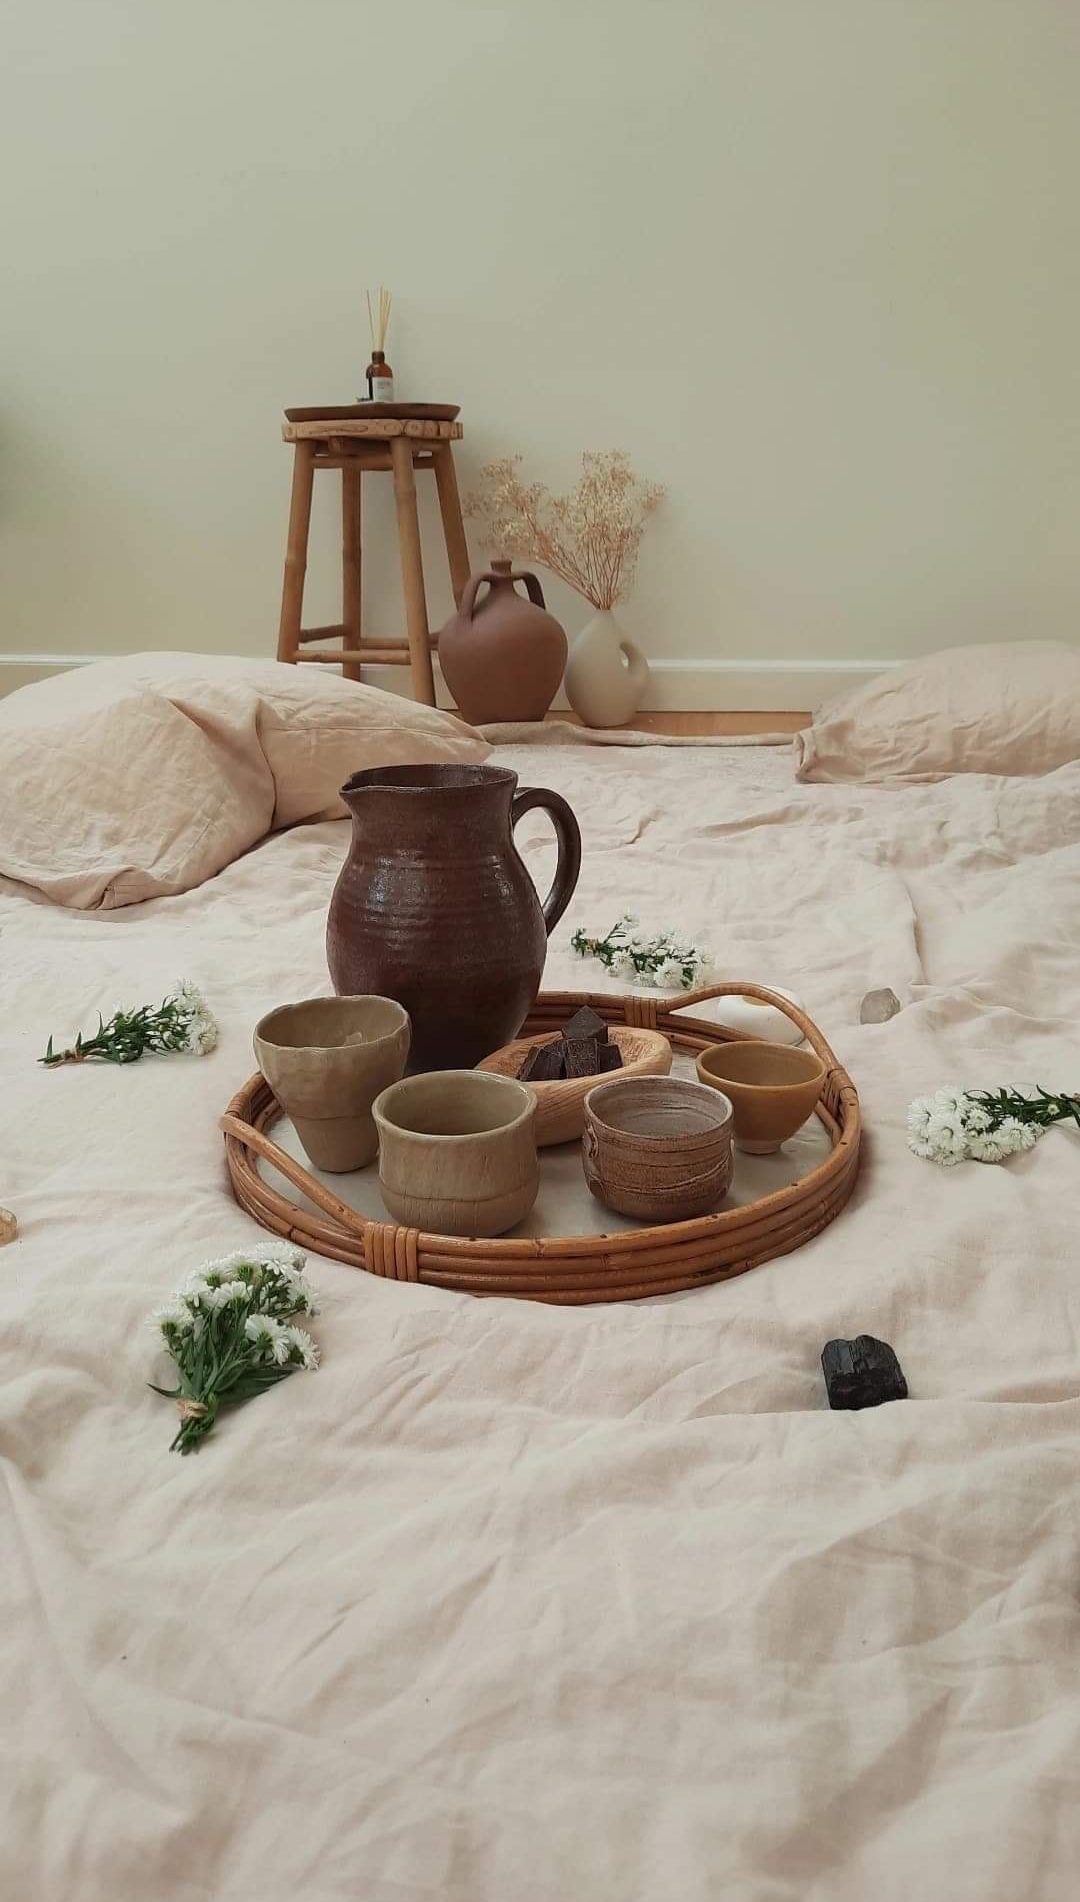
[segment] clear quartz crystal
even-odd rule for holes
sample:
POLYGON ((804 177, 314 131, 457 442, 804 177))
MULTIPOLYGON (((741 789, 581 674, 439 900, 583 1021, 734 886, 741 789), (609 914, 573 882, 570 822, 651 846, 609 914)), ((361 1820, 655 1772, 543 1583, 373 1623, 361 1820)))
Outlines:
POLYGON ((899 999, 891 988, 886 987, 871 990, 866 993, 861 1001, 859 1019, 861 1024, 879 1024, 887 1022, 903 1008, 899 999))

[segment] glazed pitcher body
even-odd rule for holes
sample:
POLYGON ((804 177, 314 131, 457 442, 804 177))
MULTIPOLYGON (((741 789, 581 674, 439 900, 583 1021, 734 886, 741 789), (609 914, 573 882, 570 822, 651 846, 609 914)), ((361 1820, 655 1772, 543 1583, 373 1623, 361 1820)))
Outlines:
POLYGON ((411 1069, 470 1068, 516 1035, 537 993, 546 956, 547 937, 574 892, 580 863, 580 833, 571 808, 556 793, 541 789, 517 789, 517 776, 506 767, 425 765, 382 768, 355 773, 341 790, 353 818, 350 850, 334 890, 327 921, 327 956, 331 977, 339 995, 374 993, 394 998, 408 1011, 412 1024, 411 1069), (549 810, 560 845, 553 888, 543 906, 511 834, 518 819, 533 806, 549 810))

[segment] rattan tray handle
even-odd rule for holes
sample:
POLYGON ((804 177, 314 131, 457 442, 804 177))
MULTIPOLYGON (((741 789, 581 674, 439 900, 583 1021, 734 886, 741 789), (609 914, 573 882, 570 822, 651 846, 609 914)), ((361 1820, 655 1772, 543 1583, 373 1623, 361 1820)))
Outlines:
POLYGON ((262 1132, 235 1114, 231 1103, 229 1109, 221 1118, 219 1124, 221 1131, 246 1147, 254 1150, 329 1215, 356 1234, 362 1237, 370 1221, 341 1200, 320 1181, 262 1132))

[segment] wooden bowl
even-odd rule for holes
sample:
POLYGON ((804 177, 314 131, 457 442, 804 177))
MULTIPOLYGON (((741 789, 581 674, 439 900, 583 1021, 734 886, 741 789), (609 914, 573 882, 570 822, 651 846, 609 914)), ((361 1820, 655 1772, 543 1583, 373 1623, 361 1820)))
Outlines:
MULTIPOLYGON (((614 1081, 630 1076, 667 1076, 671 1069, 672 1052, 669 1040, 659 1032, 611 1025, 608 1038, 618 1046, 622 1057, 622 1069, 588 1077, 548 1082, 527 1083, 525 1087, 533 1091, 537 1101, 536 1140, 538 1148, 578 1140, 584 1130, 584 1102, 588 1091, 602 1081, 614 1081)), ((559 1032, 519 1039, 485 1057, 476 1068, 515 1077, 528 1051, 535 1045, 558 1041, 559 1032)))
POLYGON ((826 1066, 815 1051, 749 1039, 724 1043, 705 1049, 697 1059, 697 1073, 701 1082, 725 1093, 734 1107, 735 1145, 750 1154, 771 1154, 800 1129, 813 1112, 825 1086, 826 1066))
POLYGON ((729 1190, 733 1173, 732 1137, 733 1105, 720 1091, 686 1079, 654 1076, 622 1078, 615 1074, 590 1090, 586 1100, 582 1154, 585 1177, 591 1193, 610 1209, 643 1222, 677 1222, 712 1213, 729 1190))

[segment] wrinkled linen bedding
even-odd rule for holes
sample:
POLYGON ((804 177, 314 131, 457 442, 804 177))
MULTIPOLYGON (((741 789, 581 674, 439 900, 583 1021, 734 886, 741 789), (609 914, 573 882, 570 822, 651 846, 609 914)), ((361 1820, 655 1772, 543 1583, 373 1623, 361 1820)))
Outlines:
MULTIPOLYGON (((568 951, 573 925, 605 926, 625 907, 708 940, 722 973, 797 988, 858 1083, 868 1126, 866 1164, 849 1210, 806 1249, 718 1287, 653 1302, 568 1311, 383 1282, 312 1256, 325 1363, 226 1418, 197 1459, 169 1455, 170 1408, 144 1385, 165 1373, 142 1318, 195 1264, 252 1236, 226 1185, 216 1118, 252 1065, 250 1027, 270 1004, 327 989, 321 925, 347 836, 339 822, 278 834, 198 890, 109 915, 73 915, 0 887, 1 1198, 20 1215, 22 1239, 0 1255, 4 1719, 0 1892, 14 1902, 278 1902, 564 1902, 564 1898, 876 1902, 1013 1902, 1072 1897, 1080 1864, 1080 1339, 1080 1132, 1057 1130, 1009 1167, 938 1170, 904 1148, 907 1100, 948 1081, 1080 1087, 1080 764, 1022 782, 974 776, 899 790, 796 785, 788 750, 518 749, 496 756, 572 799, 586 839, 581 887, 552 944, 547 986, 609 987, 568 951), (122 1003, 156 999, 182 974, 203 985, 224 1027, 212 1057, 44 1072, 34 1062, 46 1040, 122 1003), (828 1413, 817 1358, 827 1337, 861 1330, 890 1339, 907 1371, 911 1400, 862 1415, 828 1413), (859 1027, 860 995, 888 984, 906 1004, 888 1025, 859 1027)), ((519 830, 539 884, 554 856, 539 816, 519 830)))

